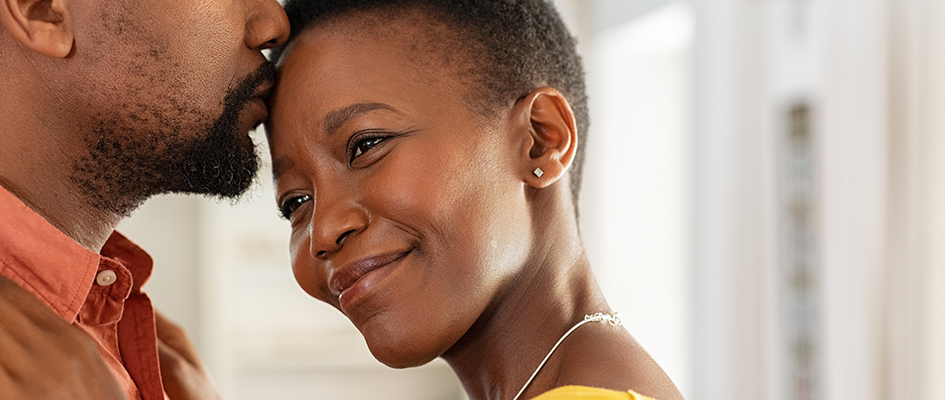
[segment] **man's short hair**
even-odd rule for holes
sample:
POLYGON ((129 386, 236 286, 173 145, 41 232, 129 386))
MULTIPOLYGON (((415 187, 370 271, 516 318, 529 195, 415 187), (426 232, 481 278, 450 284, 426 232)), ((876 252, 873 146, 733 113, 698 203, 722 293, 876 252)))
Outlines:
MULTIPOLYGON (((450 49, 462 54, 461 61, 469 66, 462 71, 476 75, 471 79, 476 85, 470 104, 487 117, 543 86, 555 88, 563 94, 574 111, 579 145, 570 172, 570 188, 576 207, 581 184, 581 178, 589 119, 582 61, 576 50, 576 42, 552 4, 544 0, 289 0, 284 4, 292 29, 287 45, 307 28, 317 23, 359 12, 378 13, 383 16, 400 16, 406 11, 418 10, 457 33, 451 37, 437 37, 438 41, 448 41, 437 49, 450 49)), ((285 47, 274 50, 273 58, 278 60, 285 47)))

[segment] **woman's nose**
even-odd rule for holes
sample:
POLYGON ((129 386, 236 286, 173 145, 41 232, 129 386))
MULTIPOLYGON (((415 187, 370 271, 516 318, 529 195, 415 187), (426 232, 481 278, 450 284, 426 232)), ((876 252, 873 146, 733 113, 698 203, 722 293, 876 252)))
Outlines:
POLYGON ((317 197, 311 223, 312 228, 310 252, 313 257, 324 260, 342 249, 348 241, 353 239, 368 226, 368 218, 362 208, 358 206, 352 198, 345 198, 343 191, 335 190, 333 194, 317 197))

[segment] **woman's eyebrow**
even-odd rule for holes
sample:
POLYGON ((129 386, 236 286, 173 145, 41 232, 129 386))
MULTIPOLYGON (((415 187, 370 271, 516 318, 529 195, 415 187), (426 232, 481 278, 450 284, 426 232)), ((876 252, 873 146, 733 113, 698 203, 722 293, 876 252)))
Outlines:
POLYGON ((292 159, 286 156, 285 156, 274 159, 272 162, 272 170, 273 180, 277 181, 282 174, 294 167, 295 163, 292 159))
POLYGON ((356 103, 337 110, 332 111, 327 114, 324 119, 323 126, 325 131, 328 135, 332 135, 350 120, 361 115, 377 110, 387 110, 397 112, 395 108, 383 103, 356 103))

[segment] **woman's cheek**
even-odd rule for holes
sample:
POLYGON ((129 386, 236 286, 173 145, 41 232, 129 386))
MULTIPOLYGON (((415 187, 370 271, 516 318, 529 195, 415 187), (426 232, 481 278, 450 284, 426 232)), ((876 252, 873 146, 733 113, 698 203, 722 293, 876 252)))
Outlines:
POLYGON ((312 257, 309 250, 309 236, 304 229, 293 229, 290 241, 290 253, 293 273, 297 282, 302 289, 311 296, 324 301, 321 297, 317 282, 315 282, 316 276, 312 257))
MULTIPOLYGON (((439 207, 446 206, 441 200, 442 188, 437 189, 439 179, 433 174, 438 171, 433 171, 408 164, 405 168, 393 169, 396 173, 383 174, 377 175, 370 187, 375 188, 371 194, 376 205, 381 206, 376 208, 370 207, 377 211, 385 210, 390 216, 396 218, 414 216, 423 215, 439 207)), ((397 222, 408 223, 411 221, 405 220, 397 222)))

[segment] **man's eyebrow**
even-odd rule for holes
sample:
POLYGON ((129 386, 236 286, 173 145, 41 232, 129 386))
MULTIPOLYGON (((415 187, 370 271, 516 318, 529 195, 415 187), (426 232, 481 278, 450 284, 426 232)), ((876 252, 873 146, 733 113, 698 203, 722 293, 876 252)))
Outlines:
POLYGON ((397 112, 393 107, 383 103, 356 103, 340 109, 329 112, 324 119, 324 130, 328 135, 332 135, 350 120, 361 115, 377 110, 387 110, 397 112))

